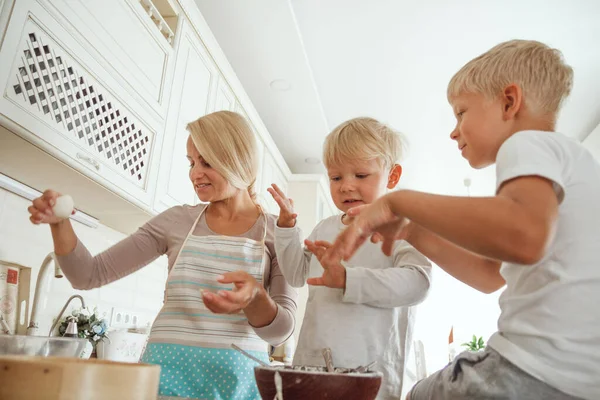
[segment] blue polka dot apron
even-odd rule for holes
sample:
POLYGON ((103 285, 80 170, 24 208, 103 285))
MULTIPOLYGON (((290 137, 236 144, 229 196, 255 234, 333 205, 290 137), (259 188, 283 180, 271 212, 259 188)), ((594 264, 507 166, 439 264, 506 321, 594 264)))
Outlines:
POLYGON ((141 361, 161 365, 159 395, 164 396, 197 399, 230 399, 243 400, 260 398, 254 378, 253 367, 257 364, 230 347, 233 343, 260 359, 268 363, 267 344, 258 337, 242 312, 235 314, 213 314, 203 303, 200 290, 216 291, 221 290, 231 290, 231 284, 219 284, 216 279, 224 273, 241 270, 246 271, 262 284, 267 280, 265 276, 265 242, 267 223, 266 216, 260 211, 265 220, 263 237, 261 241, 240 237, 214 235, 196 236, 192 234, 207 207, 205 207, 194 223, 185 240, 167 279, 164 304, 153 325, 146 348, 141 361))

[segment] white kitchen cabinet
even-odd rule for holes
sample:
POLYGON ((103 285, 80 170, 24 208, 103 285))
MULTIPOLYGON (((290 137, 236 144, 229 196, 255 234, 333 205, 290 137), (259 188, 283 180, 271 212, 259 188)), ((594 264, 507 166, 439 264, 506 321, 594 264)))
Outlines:
POLYGON ((0 100, 0 121, 30 142, 87 176, 144 209, 149 209, 152 202, 156 170, 156 145, 161 135, 161 122, 156 120, 146 105, 138 103, 98 61, 83 44, 82 35, 57 18, 52 3, 45 1, 15 2, 0 53, 0 80, 4 95, 0 100))
POLYGON ((278 208, 265 190, 273 181, 286 189, 290 171, 193 0, 138 1, 133 0, 80 1, 64 0, 0 0, 0 91, 0 132, 4 145, 1 169, 22 182, 38 189, 55 188, 75 195, 78 208, 95 216, 108 226, 129 234, 152 215, 178 204, 196 204, 198 200, 189 181, 186 155, 187 123, 207 113, 219 110, 237 111, 248 120, 256 136, 259 162, 256 190, 260 202, 268 212, 278 213, 278 208), (43 167, 33 168, 31 160, 40 160, 43 154, 43 167), (161 17, 169 29, 159 22, 161 17))
POLYGON ((169 207, 180 204, 196 204, 197 198, 189 178, 189 163, 186 157, 186 143, 189 133, 186 128, 188 123, 210 112, 212 106, 211 101, 213 89, 218 79, 218 72, 208 53, 192 30, 185 23, 178 40, 178 52, 175 69, 175 77, 172 88, 171 99, 164 137, 155 205, 155 211, 160 212, 169 207))
POLYGON ((262 180, 264 157, 265 149, 265 145, 260 134, 251 120, 245 110, 239 102, 236 102, 235 107, 235 111, 244 117, 250 126, 255 136, 256 143, 257 147, 257 175, 254 187, 257 197, 261 194, 262 188, 261 184, 262 180))
MULTIPOLYGON (((331 200, 327 178, 324 174, 294 174, 289 177, 288 187, 286 194, 293 199, 295 212, 298 214, 297 223, 303 234, 302 240, 308 237, 317 224, 324 219, 340 213, 331 200)), ((298 290, 296 325, 294 335, 297 341, 299 333, 301 329, 308 295, 308 287, 306 286, 298 290)))
POLYGON ((295 210, 298 214, 298 223, 305 237, 309 235, 317 224, 324 219, 337 214, 341 213, 335 206, 331 199, 327 177, 323 174, 293 174, 289 179, 287 195, 294 200, 295 210))
POLYGON ((164 95, 170 81, 170 64, 174 51, 168 40, 163 36, 150 16, 138 0, 112 0, 92 1, 46 0, 45 4, 48 11, 58 19, 65 22, 65 26, 102 65, 117 80, 135 97, 163 119, 166 112, 168 97, 164 95))
POLYGON ((279 207, 267 190, 271 185, 273 183, 277 184, 284 192, 287 192, 288 186, 288 178, 284 172, 279 166, 272 154, 267 150, 264 155, 263 166, 258 193, 258 200, 262 207, 268 212, 277 215, 279 214, 279 207))
POLYGON ((8 23, 10 15, 14 0, 0 0, 0 43, 2 43, 4 36, 6 27, 8 23))
POLYGON ((220 111, 224 110, 229 111, 236 111, 236 99, 234 93, 227 82, 223 76, 220 76, 218 83, 215 105, 213 111, 220 111))

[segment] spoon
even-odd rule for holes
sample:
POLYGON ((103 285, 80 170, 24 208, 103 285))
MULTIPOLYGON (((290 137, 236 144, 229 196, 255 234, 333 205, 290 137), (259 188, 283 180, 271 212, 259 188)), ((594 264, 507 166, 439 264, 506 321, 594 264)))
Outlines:
POLYGON ((276 394, 274 400, 283 400, 283 385, 281 376, 277 370, 274 375, 274 378, 276 390, 276 394))
POLYGON ((377 361, 373 361, 365 366, 360 366, 353 370, 352 372, 364 373, 366 372, 377 363, 377 361))
POLYGON ((231 347, 238 351, 247 357, 253 360, 261 365, 261 366, 266 367, 270 367, 270 365, 255 357, 242 349, 236 345, 235 344, 231 344, 231 347))
POLYGON ((330 374, 331 373, 335 371, 332 358, 332 353, 330 348, 323 348, 322 352, 326 365, 327 370, 330 374))

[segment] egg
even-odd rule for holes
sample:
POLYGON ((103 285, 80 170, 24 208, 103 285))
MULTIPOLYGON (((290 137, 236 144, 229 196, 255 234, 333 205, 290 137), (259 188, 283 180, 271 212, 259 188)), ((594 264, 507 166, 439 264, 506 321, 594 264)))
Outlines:
POLYGON ((55 204, 52 208, 55 216, 62 219, 65 219, 70 217, 72 213, 74 206, 74 202, 71 196, 67 195, 62 195, 56 199, 55 204))

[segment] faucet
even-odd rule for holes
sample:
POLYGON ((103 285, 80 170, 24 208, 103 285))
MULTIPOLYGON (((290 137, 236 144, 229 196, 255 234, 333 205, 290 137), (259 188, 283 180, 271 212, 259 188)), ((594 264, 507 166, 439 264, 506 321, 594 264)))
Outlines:
POLYGON ((0 327, 3 333, 7 335, 12 335, 13 333, 12 331, 6 322, 2 314, 0 312, 0 327))
POLYGON ((54 322, 51 327, 48 335, 49 337, 51 336, 54 329, 60 320, 64 312, 70 303, 74 298, 78 298, 81 302, 82 308, 86 308, 84 300, 81 296, 76 294, 76 295, 71 296, 67 301, 61 310, 58 316, 54 322))
POLYGON ((55 278, 62 278, 63 275, 55 255, 52 251, 45 258, 40 268, 37 278, 30 320, 27 330, 26 335, 31 336, 37 336, 39 329, 39 322, 38 309, 41 298, 42 287, 49 281, 46 278, 49 270, 48 267, 51 261, 54 261, 55 269, 55 278))

